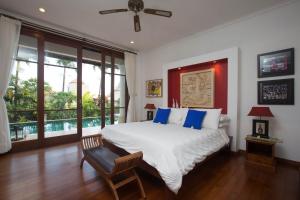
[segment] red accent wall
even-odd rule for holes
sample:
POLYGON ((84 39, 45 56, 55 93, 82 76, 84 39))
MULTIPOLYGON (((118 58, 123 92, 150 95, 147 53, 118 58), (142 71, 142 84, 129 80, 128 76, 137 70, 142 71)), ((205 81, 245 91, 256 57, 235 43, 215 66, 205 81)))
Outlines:
POLYGON ((219 60, 212 62, 202 63, 189 66, 185 66, 178 68, 169 70, 168 73, 168 107, 172 107, 173 102, 173 98, 180 104, 180 74, 183 73, 201 70, 209 69, 214 68, 215 72, 215 92, 214 107, 217 108, 222 108, 222 112, 223 114, 227 114, 228 81, 228 63, 227 59, 221 59, 223 60, 219 60))

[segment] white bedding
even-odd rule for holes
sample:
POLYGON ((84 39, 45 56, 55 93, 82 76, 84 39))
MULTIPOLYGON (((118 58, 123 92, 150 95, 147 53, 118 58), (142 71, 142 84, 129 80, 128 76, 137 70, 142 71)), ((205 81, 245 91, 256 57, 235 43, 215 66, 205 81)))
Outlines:
POLYGON ((189 128, 185 128, 175 124, 169 124, 165 125, 153 123, 154 122, 141 122, 127 123, 115 125, 109 125, 102 129, 102 134, 104 138, 119 147, 124 149, 130 153, 141 151, 143 152, 143 160, 157 169, 164 181, 171 191, 177 193, 181 186, 182 182, 182 177, 194 168, 195 164, 201 162, 208 156, 217 151, 230 141, 224 129, 218 129, 216 130, 203 128, 199 130, 189 128))

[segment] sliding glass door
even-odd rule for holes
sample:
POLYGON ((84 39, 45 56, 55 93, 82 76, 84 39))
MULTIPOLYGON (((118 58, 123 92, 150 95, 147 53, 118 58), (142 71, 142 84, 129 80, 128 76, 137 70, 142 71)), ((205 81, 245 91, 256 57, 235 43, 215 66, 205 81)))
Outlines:
POLYGON ((82 135, 94 134, 98 133, 105 125, 125 122, 126 116, 126 109, 128 98, 125 75, 124 58, 124 54, 115 51, 83 43, 82 42, 31 29, 22 29, 19 44, 17 56, 15 60, 11 78, 5 99, 9 117, 11 140, 19 142, 13 143, 13 147, 17 146, 23 149, 27 149, 78 141, 82 135))
POLYGON ((78 133, 77 126, 77 114, 78 110, 77 103, 77 87, 78 83, 77 62, 77 50, 76 48, 45 41, 44 72, 44 128, 45 138, 59 136, 61 136, 78 133))
POLYGON ((101 102, 102 104, 101 97, 101 86, 102 82, 101 75, 102 71, 101 66, 101 53, 96 51, 88 50, 84 49, 82 53, 83 57, 82 61, 82 115, 83 113, 82 122, 82 135, 88 135, 98 133, 101 127, 101 102))
POLYGON ((125 122, 126 92, 125 70, 123 58, 116 57, 113 55, 105 55, 105 52, 102 53, 97 51, 84 49, 83 51, 82 78, 82 107, 83 117, 82 119, 83 135, 98 133, 101 127, 111 124, 121 123, 125 122))

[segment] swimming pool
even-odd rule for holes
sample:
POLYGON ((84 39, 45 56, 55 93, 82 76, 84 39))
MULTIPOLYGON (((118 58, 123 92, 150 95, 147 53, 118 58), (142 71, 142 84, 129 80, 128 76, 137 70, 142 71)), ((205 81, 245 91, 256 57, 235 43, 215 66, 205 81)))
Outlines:
MULTIPOLYGON (((73 119, 52 120, 50 120, 46 121, 44 126, 45 130, 45 132, 66 131, 73 130, 77 128, 77 119, 73 118, 73 119)), ((37 122, 33 121, 33 122, 12 123, 11 122, 10 127, 11 135, 14 135, 15 131, 16 130, 20 131, 19 130, 23 131, 24 134, 37 134, 38 125, 37 122)), ((100 127, 101 125, 101 119, 97 117, 88 117, 82 119, 82 128, 96 127, 100 127)), ((107 116, 106 120, 106 124, 110 124, 110 120, 107 116)))

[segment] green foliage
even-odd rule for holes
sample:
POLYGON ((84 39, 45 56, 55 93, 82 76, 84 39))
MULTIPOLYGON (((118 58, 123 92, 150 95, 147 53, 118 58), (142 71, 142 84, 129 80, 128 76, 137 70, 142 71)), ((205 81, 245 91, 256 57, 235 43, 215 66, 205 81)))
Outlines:
POLYGON ((83 116, 84 117, 95 117, 100 116, 100 110, 98 106, 96 104, 90 92, 87 92, 83 94, 82 100, 83 116))
POLYGON ((46 96, 45 97, 46 103, 45 105, 47 110, 59 110, 57 111, 46 111, 47 116, 47 120, 65 119, 76 118, 76 110, 63 110, 66 109, 72 109, 72 108, 76 109, 76 97, 73 93, 69 92, 53 92, 46 96))
MULTIPOLYGON (((6 96, 4 97, 6 102, 8 113, 10 123, 26 122, 31 121, 37 121, 37 106, 38 92, 37 79, 32 78, 24 81, 20 80, 19 74, 22 70, 18 64, 17 66, 17 70, 15 75, 12 75, 7 92, 6 96)), ((52 87, 46 82, 44 83, 45 113, 45 120, 73 119, 77 117, 77 97, 75 93, 69 92, 64 92, 65 86, 65 81, 66 71, 64 71, 63 78, 62 91, 60 92, 53 91, 52 87)), ((100 109, 97 103, 98 100, 93 98, 93 96, 89 92, 85 92, 82 97, 82 105, 83 117, 101 117, 100 109)), ((66 60, 58 60, 57 64, 70 67, 75 67, 73 62, 66 60)), ((107 98, 105 102, 106 107, 110 107, 110 102, 107 98)), ((110 116, 110 109, 105 109, 106 116, 110 116)))
MULTIPOLYGON (((16 83, 16 77, 12 76, 7 92, 5 99, 7 106, 10 123, 20 122, 37 121, 37 79, 30 79, 23 81, 19 82, 19 79, 16 83), (13 112, 15 111, 25 111, 23 112, 13 112)), ((45 82, 44 84, 45 104, 46 113, 47 120, 66 119, 76 118, 77 114, 76 108, 77 103, 77 99, 76 95, 71 92, 54 92, 49 84, 45 82), (63 110, 61 111, 47 111, 49 110, 63 110), (66 109, 76 109, 74 110, 64 110, 66 109)), ((90 93, 86 92, 83 96, 82 99, 83 117, 96 117, 100 116, 100 110, 90 93)))
POLYGON ((46 107, 50 109, 58 109, 56 110, 64 109, 68 109, 72 108, 72 104, 76 109, 76 97, 73 93, 69 92, 53 92, 47 97, 46 102, 46 107))

